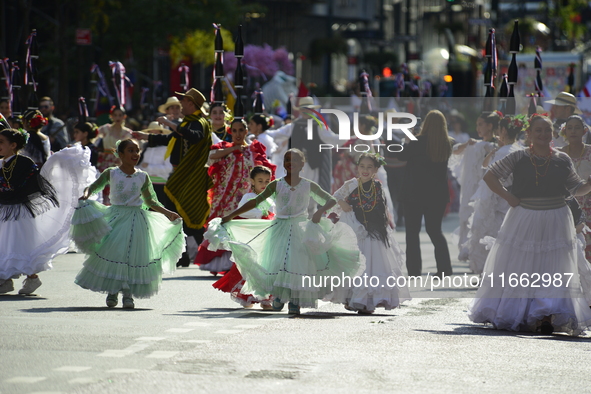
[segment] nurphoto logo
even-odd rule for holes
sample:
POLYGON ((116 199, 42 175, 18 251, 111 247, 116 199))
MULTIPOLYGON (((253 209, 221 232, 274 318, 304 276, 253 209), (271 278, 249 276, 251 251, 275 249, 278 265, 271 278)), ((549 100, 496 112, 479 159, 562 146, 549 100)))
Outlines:
MULTIPOLYGON (((378 141, 378 143, 355 144, 352 146, 341 146, 330 144, 319 144, 319 151, 335 149, 338 151, 343 150, 353 151, 361 153, 371 151, 373 146, 378 149, 386 149, 390 152, 399 152, 403 150, 402 144, 389 144, 379 143, 380 139, 385 131, 386 135, 386 141, 392 141, 393 137, 393 131, 398 130, 411 140, 418 140, 410 130, 417 124, 417 119, 415 115, 409 113, 397 112, 387 112, 384 120, 384 113, 379 111, 377 129, 374 134, 364 134, 359 131, 359 113, 353 112, 353 129, 354 136, 363 141, 378 141), (397 123, 402 119, 410 119, 410 123, 397 123), (395 118, 398 122, 393 122, 395 118)), ((332 114, 337 117, 339 139, 346 141, 351 140, 351 122, 349 116, 343 111, 336 109, 320 109, 320 112, 306 107, 305 111, 310 117, 307 122, 307 139, 312 141, 314 130, 313 122, 316 122, 319 127, 323 127, 329 130, 328 124, 325 118, 322 114, 332 114)))

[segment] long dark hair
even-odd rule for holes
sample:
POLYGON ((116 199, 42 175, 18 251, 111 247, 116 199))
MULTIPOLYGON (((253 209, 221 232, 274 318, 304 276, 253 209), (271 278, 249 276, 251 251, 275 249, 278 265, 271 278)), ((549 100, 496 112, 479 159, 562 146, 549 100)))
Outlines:
POLYGON ((29 133, 30 137, 29 141, 41 154, 43 164, 48 158, 44 148, 42 139, 38 133, 44 125, 42 124, 36 124, 39 122, 35 122, 35 124, 31 124, 32 120, 43 116, 40 111, 36 110, 27 110, 23 115, 23 119, 27 121, 31 129, 29 133))

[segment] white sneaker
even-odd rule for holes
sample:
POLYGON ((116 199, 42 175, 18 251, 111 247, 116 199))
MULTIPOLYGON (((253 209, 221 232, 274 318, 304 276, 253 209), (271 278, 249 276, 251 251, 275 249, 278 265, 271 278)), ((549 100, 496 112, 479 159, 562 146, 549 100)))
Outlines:
POLYGON ((134 307, 135 307, 133 298, 128 296, 124 296, 123 299, 123 303, 122 308, 127 309, 134 309, 134 307))
POLYGON ((2 294, 10 292, 14 290, 14 286, 13 281, 12 279, 9 279, 0 284, 0 294, 2 294))
POLYGON ((21 294, 28 295, 32 293, 42 285, 42 283, 39 278, 39 277, 35 278, 31 278, 27 277, 23 282, 23 286, 22 289, 20 289, 18 293, 21 294))

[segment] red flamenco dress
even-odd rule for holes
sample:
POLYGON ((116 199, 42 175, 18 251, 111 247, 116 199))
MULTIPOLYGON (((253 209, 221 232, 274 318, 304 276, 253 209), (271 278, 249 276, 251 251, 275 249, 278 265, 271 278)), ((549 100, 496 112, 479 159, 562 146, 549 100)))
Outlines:
MULTIPOLYGON (((214 162, 209 168, 208 173, 213 182, 213 187, 208 190, 208 200, 211 206, 210 215, 208 221, 217 217, 222 217, 236 210, 243 196, 251 191, 250 172, 255 166, 260 165, 267 167, 272 171, 271 181, 273 180, 276 166, 268 161, 266 155, 266 147, 255 139, 244 151, 237 150, 214 162)), ((199 247, 194 263, 200 266, 201 270, 210 271, 214 275, 227 272, 231 265, 229 259, 224 257, 224 250, 212 251, 207 250, 209 243, 205 240, 199 247)), ((230 142, 222 141, 211 146, 210 151, 229 148, 235 145, 230 142)))

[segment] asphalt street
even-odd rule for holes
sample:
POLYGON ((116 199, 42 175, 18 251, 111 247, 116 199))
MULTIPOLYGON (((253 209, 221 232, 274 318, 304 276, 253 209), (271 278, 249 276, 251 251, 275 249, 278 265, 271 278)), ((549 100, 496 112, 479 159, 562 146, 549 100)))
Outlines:
MULTIPOLYGON (((243 309, 226 295, 212 288, 213 276, 194 267, 181 269, 164 279, 160 293, 153 298, 136 300, 136 310, 107 309, 104 295, 81 289, 72 282, 84 259, 82 254, 68 254, 56 258, 53 270, 39 274, 43 283, 34 296, 0 295, 0 393, 252 393, 401 392, 405 393, 540 392, 588 392, 590 387, 591 335, 579 337, 498 331, 469 321, 465 312, 475 290, 469 287, 413 291, 413 300, 392 311, 379 310, 374 315, 360 315, 347 311, 341 306, 321 302, 318 309, 302 309, 302 314, 294 317, 284 312, 267 312, 257 308, 243 309)), ((436 272, 432 247, 426 234, 421 233, 425 271, 436 272)), ((462 275, 468 272, 467 264, 456 262, 457 248, 450 244, 455 273, 462 275)), ((457 226, 457 215, 445 218, 444 227, 447 235, 457 226)), ((404 232, 398 231, 396 237, 404 250, 404 232)))

